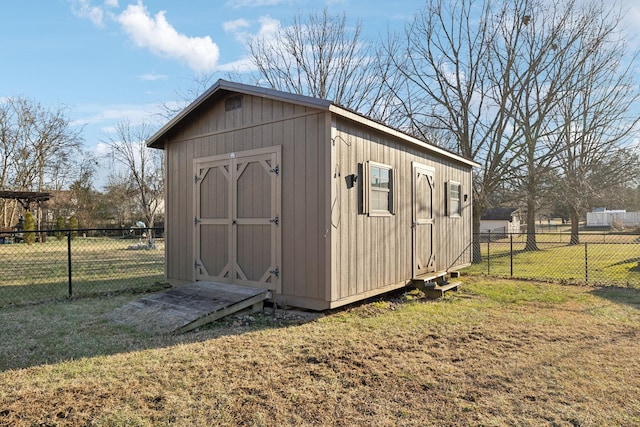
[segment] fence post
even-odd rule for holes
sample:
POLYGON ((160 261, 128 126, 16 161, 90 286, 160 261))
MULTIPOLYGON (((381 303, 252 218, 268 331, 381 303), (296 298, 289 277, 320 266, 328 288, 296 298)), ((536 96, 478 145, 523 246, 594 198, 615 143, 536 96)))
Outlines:
POLYGON ((588 244, 589 243, 585 242, 585 284, 589 285, 588 284, 588 244))
POLYGON ((68 268, 68 295, 70 299, 72 296, 72 272, 71 249, 71 245, 72 235, 71 231, 67 231, 67 246, 68 268))
POLYGON ((514 234, 510 233, 510 276, 513 277, 513 235, 514 234))
POLYGON ((490 275, 490 249, 491 237, 491 233, 490 229, 488 233, 487 250, 487 274, 490 275))

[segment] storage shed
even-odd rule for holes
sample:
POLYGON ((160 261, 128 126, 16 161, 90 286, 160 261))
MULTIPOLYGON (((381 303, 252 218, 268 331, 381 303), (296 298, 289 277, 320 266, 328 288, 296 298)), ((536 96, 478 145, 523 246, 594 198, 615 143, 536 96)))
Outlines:
POLYGON ((506 208, 500 207, 486 210, 482 213, 480 224, 480 233, 486 233, 505 234, 521 232, 520 208, 506 208))
POLYGON ((270 289, 276 303, 317 310, 332 308, 406 286, 413 279, 456 270, 470 264, 472 253, 472 161, 420 140, 325 100, 220 80, 150 138, 148 146, 165 150, 166 208, 166 280, 175 285, 206 281, 270 289))

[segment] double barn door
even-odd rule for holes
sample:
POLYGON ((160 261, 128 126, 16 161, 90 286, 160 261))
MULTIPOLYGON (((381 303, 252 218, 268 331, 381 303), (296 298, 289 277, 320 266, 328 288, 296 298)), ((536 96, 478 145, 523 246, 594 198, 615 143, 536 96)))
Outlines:
POLYGON ((280 166, 280 147, 267 148, 198 159, 194 160, 195 178, 194 255, 195 279, 251 286, 280 291, 280 246, 281 238, 280 215, 281 193, 280 166))

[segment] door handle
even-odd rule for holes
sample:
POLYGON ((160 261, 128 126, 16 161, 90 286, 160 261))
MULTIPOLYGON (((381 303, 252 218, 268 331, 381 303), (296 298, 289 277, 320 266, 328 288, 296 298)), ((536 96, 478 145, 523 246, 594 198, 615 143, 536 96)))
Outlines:
POLYGON ((235 219, 233 220, 232 221, 232 225, 237 225, 237 221, 235 219))

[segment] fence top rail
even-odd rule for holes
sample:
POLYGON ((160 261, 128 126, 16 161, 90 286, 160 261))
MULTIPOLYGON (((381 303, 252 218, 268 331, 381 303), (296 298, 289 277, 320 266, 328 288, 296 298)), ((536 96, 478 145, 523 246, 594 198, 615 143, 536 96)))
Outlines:
POLYGON ((81 228, 67 229, 69 228, 61 229, 48 229, 26 230, 22 229, 18 230, 13 229, 7 230, 4 229, 0 230, 0 235, 5 235, 29 233, 67 233, 71 232, 75 233, 90 232, 116 232, 120 233, 124 231, 128 232, 132 230, 137 231, 147 231, 151 230, 156 231, 164 231, 164 227, 118 227, 116 228, 81 228))
MULTIPOLYGON (((580 236, 635 236, 640 237, 640 231, 627 232, 615 231, 581 231, 577 234, 580 236)), ((511 235, 516 236, 526 236, 530 233, 524 232, 517 232, 495 231, 482 231, 473 234, 478 235, 503 235, 507 236, 511 235)), ((569 231, 565 231, 559 232, 560 231, 550 232, 542 232, 536 231, 534 234, 537 236, 549 235, 556 236, 570 236, 573 234, 569 231)))

